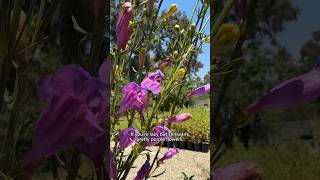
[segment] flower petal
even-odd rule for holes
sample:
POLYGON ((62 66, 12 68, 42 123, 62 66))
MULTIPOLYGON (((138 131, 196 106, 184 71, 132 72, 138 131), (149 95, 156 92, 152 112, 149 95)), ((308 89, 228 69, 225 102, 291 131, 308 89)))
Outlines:
POLYGON ((233 164, 218 168, 211 171, 211 179, 218 180, 244 180, 251 180, 261 178, 263 171, 261 167, 255 163, 251 162, 241 162, 239 163, 233 164))
POLYGON ((248 113, 255 113, 270 109, 280 109, 294 107, 302 105, 306 103, 314 100, 320 96, 320 69, 314 69, 308 73, 291 79, 282 83, 274 88, 268 93, 260 99, 246 108, 244 111, 248 113))

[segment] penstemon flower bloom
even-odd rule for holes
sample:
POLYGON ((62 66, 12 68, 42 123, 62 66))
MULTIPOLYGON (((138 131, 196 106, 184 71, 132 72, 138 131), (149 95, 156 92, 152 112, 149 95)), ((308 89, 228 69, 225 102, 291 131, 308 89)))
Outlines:
POLYGON ((187 95, 188 97, 201 96, 209 93, 210 91, 210 83, 209 83, 205 85, 197 88, 191 92, 187 95))
POLYGON ((149 161, 147 160, 137 173, 137 176, 133 179, 136 180, 141 180, 145 179, 145 176, 146 178, 151 167, 149 161))
POLYGON ((241 163, 237 163, 229 165, 215 169, 212 170, 210 174, 211 174, 211 179, 218 180, 224 180, 228 179, 237 180, 258 179, 262 177, 263 171, 261 167, 255 163, 251 162, 239 162, 241 163))
POLYGON ((320 78, 319 80, 320 72, 320 68, 315 68, 308 73, 295 77, 284 82, 270 90, 267 94, 257 101, 246 108, 244 112, 251 113, 255 113, 270 109, 281 108, 281 109, 299 106, 314 100, 320 96, 320 78))
POLYGON ((134 82, 131 82, 122 88, 122 99, 121 99, 119 112, 122 113, 130 109, 134 109, 141 113, 145 111, 147 108, 147 104, 148 100, 147 91, 134 82))
POLYGON ((130 37, 132 33, 132 29, 130 28, 129 23, 132 18, 132 10, 133 10, 132 6, 130 2, 126 2, 122 5, 121 10, 121 11, 118 17, 116 27, 117 46, 119 49, 124 50, 126 49, 126 46, 130 37))
POLYGON ((192 119, 192 114, 190 113, 184 113, 177 115, 166 119, 165 121, 169 123, 177 123, 186 121, 190 119, 191 117, 192 119))
POLYGON ((38 81, 38 92, 39 96, 46 104, 35 128, 33 134, 32 143, 32 147, 26 155, 22 159, 22 165, 27 166, 32 164, 36 164, 38 160, 55 154, 59 151, 64 149, 71 144, 75 144, 77 148, 94 162, 97 169, 101 171, 103 160, 103 156, 107 149, 106 145, 107 141, 105 134, 106 132, 102 129, 106 124, 109 118, 107 108, 107 104, 109 97, 106 96, 106 92, 109 87, 109 82, 107 79, 109 72, 110 65, 104 62, 99 71, 99 78, 92 77, 87 71, 79 67, 70 65, 62 67, 56 75, 50 76, 45 76, 38 81))
POLYGON ((162 162, 165 160, 171 159, 172 157, 178 153, 180 152, 178 150, 175 146, 174 148, 170 148, 159 161, 162 162))
POLYGON ((147 77, 141 82, 141 87, 145 89, 149 90, 154 94, 158 94, 160 92, 161 88, 162 81, 164 77, 164 74, 159 70, 157 70, 157 71, 153 73, 149 73, 147 77))
POLYGON ((162 123, 161 123, 159 124, 155 127, 154 128, 151 132, 152 133, 158 134, 156 135, 152 135, 148 137, 149 140, 150 141, 145 143, 145 146, 153 146, 159 143, 159 141, 154 139, 159 138, 162 140, 163 140, 170 137, 169 135, 171 132, 169 128, 164 125, 166 124, 162 123))
POLYGON ((119 135, 119 145, 122 150, 123 150, 130 145, 136 142, 137 138, 138 139, 137 135, 139 132, 134 128, 130 127, 126 129, 124 129, 121 131, 120 131, 118 135, 119 135))

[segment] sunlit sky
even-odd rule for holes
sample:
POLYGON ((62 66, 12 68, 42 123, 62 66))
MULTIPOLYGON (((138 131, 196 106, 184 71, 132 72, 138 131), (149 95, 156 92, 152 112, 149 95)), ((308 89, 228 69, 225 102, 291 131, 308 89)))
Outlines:
POLYGON ((312 32, 315 31, 320 30, 320 19, 319 21, 320 13, 320 0, 293 0, 293 3, 301 9, 301 11, 298 17, 297 21, 293 21, 285 24, 285 30, 276 36, 280 43, 286 47, 292 56, 293 59, 299 59, 300 57, 299 51, 303 44, 308 40, 312 38, 312 32))
MULTIPOLYGON (((191 17, 192 13, 196 0, 164 0, 163 3, 161 10, 161 11, 165 9, 169 9, 170 5, 173 4, 177 4, 178 8, 178 10, 184 11, 186 13, 187 17, 191 17)), ((198 60, 201 61, 204 66, 199 70, 198 75, 202 78, 205 76, 210 69, 210 45, 211 44, 207 43, 203 46, 203 53, 198 56, 198 60)), ((210 24, 209 22, 204 31, 205 34, 209 34, 210 32, 210 24)), ((209 11, 207 14, 207 18, 210 13, 209 11)))

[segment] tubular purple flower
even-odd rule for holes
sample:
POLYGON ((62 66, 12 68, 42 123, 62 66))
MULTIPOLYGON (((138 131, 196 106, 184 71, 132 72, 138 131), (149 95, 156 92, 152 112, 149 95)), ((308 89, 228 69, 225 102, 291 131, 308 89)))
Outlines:
POLYGON ((109 157, 110 158, 109 161, 109 175, 111 180, 117 180, 117 171, 116 166, 114 162, 114 155, 111 151, 109 157))
POLYGON ((141 180, 145 179, 146 176, 147 178, 148 174, 148 173, 151 167, 149 161, 147 160, 137 173, 137 176, 133 179, 136 180, 141 180))
POLYGON ((171 158, 178 153, 180 152, 178 150, 175 146, 174 148, 170 148, 159 161, 162 162, 165 160, 167 160, 171 158))
POLYGON ((101 171, 104 154, 108 147, 105 130, 102 128, 109 120, 107 104, 109 98, 107 92, 110 87, 109 81, 107 81, 110 65, 109 63, 104 63, 100 68, 100 78, 91 77, 90 74, 81 68, 71 65, 62 67, 56 75, 43 77, 38 82, 38 92, 39 96, 46 104, 38 121, 34 130, 32 140, 32 148, 21 158, 21 164, 25 167, 36 164, 39 160, 50 156, 64 149, 71 144, 75 144, 77 148, 94 162, 97 169, 101 171))
POLYGON ((148 98, 147 94, 148 92, 144 89, 135 83, 133 82, 131 82, 122 88, 122 100, 121 98, 119 113, 122 113, 130 109, 134 109, 141 113, 147 110, 148 98))
POLYGON ((169 128, 165 126, 165 124, 163 123, 161 123, 154 127, 154 129, 150 132, 155 134, 148 137, 149 141, 145 143, 144 147, 149 146, 153 146, 159 143, 160 141, 170 137, 169 135, 171 132, 169 128))
POLYGON ((211 178, 211 179, 218 180, 224 180, 228 179, 237 180, 245 180, 258 179, 262 177, 263 171, 261 167, 255 163, 251 162, 239 162, 241 163, 237 163, 229 165, 215 169, 212 170, 210 174, 211 178))
POLYGON ((187 95, 188 97, 201 96, 209 93, 210 91, 210 83, 209 83, 205 85, 197 88, 187 95))
POLYGON ((122 5, 120 13, 117 20, 116 28, 117 46, 119 49, 124 50, 125 50, 129 39, 132 33, 132 29, 129 27, 129 23, 132 18, 132 6, 130 2, 126 2, 122 5))
POLYGON ((130 127, 128 128, 123 130, 119 132, 118 137, 119 135, 119 145, 122 150, 123 150, 130 145, 134 143, 135 143, 138 138, 137 136, 139 132, 134 128, 130 127))
POLYGON ((254 103, 248 106, 244 111, 247 113, 255 113, 271 109, 281 109, 299 106, 314 100, 320 96, 320 67, 312 70, 308 73, 295 77, 286 81, 275 87, 268 93, 254 103))
POLYGON ((177 115, 166 119, 165 122, 172 123, 178 123, 186 121, 190 119, 191 117, 192 119, 192 114, 188 113, 184 113, 177 115))
POLYGON ((145 89, 150 90, 153 94, 157 94, 159 93, 161 89, 161 85, 164 77, 164 74, 159 70, 157 70, 157 71, 153 73, 149 73, 147 77, 141 82, 141 87, 145 89))

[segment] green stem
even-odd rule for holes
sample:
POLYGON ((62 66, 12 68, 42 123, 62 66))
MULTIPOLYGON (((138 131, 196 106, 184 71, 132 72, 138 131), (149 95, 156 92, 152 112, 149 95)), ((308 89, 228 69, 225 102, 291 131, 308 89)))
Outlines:
POLYGON ((80 152, 75 148, 74 147, 72 154, 71 162, 70 162, 68 170, 68 174, 66 178, 66 180, 76 180, 77 174, 78 176, 78 171, 80 164, 80 152))
POLYGON ((97 10, 94 22, 94 26, 93 37, 92 43, 93 45, 91 49, 89 60, 89 68, 91 72, 96 72, 97 68, 97 66, 99 63, 99 59, 101 52, 103 40, 103 35, 106 29, 106 24, 105 19, 106 13, 107 1, 109 2, 109 0, 105 1, 107 0, 97 0, 96 3, 97 10))
POLYGON ((225 19, 228 15, 230 11, 235 3, 236 0, 228 0, 222 11, 212 27, 211 32, 211 36, 214 37, 218 30, 219 26, 223 23, 225 19))

